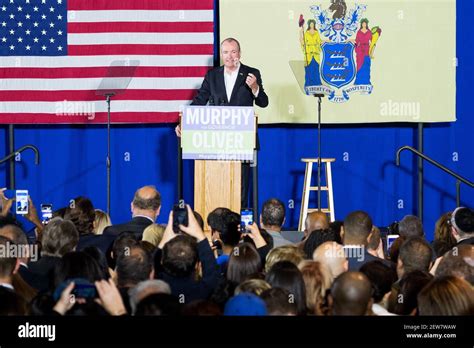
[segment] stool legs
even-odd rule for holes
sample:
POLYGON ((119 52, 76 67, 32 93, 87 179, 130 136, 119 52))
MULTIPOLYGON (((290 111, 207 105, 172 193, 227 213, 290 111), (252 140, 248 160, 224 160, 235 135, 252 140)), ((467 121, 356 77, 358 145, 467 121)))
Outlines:
POLYGON ((298 230, 303 232, 304 228, 304 221, 308 213, 309 197, 311 183, 313 164, 312 162, 307 162, 306 165, 304 183, 302 201, 301 209, 300 214, 299 225, 298 230))
POLYGON ((326 176, 328 191, 328 208, 330 212, 330 220, 331 222, 335 221, 334 198, 333 195, 332 172, 331 169, 331 162, 327 162, 326 165, 326 176))
MULTIPOLYGON (((318 209, 309 209, 309 196, 311 191, 318 191, 318 187, 312 187, 311 183, 313 167, 314 160, 304 160, 306 164, 303 190, 298 230, 303 231, 305 227, 304 225, 306 217, 309 211, 314 211, 318 209)), ((327 191, 327 208, 321 208, 320 210, 330 215, 330 222, 335 221, 334 199, 333 192, 332 174, 331 161, 323 160, 322 165, 325 165, 326 182, 326 186, 321 188, 322 191, 327 191)))

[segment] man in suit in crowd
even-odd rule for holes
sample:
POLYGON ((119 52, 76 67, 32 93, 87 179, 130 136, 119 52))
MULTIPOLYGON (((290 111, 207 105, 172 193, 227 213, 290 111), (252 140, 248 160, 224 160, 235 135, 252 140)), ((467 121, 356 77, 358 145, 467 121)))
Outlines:
POLYGON ((285 215, 286 213, 284 204, 279 199, 273 198, 264 202, 260 216, 260 224, 261 228, 270 234, 273 239, 273 245, 275 248, 280 246, 289 245, 294 245, 291 241, 285 239, 281 234, 282 227, 285 221, 285 215))
POLYGON ((463 245, 463 244, 470 245, 474 245, 474 210, 468 208, 462 207, 457 207, 454 211, 450 220, 449 221, 451 228, 451 232, 457 242, 456 246, 463 245))
MULTIPOLYGON (((18 271, 18 272, 23 280, 34 289, 39 290, 47 289, 48 285, 48 279, 34 273, 29 269, 28 264, 31 257, 35 259, 39 257, 39 255, 31 255, 29 246, 28 241, 26 235, 21 228, 17 225, 12 223, 4 226, 0 228, 0 235, 9 239, 18 246, 20 246, 26 253, 22 253, 21 255, 17 255, 19 260, 20 265, 18 271)), ((32 249, 32 251, 36 251, 39 249, 32 249)), ((33 244, 31 248, 36 248, 33 244)))
POLYGON ((132 220, 126 223, 110 226, 105 229, 103 233, 105 235, 113 235, 116 237, 123 232, 132 232, 138 240, 141 240, 145 228, 154 223, 157 217, 159 216, 161 207, 161 196, 154 186, 144 186, 136 191, 133 200, 131 204, 132 220))
MULTIPOLYGON (((222 106, 226 105, 231 106, 252 106, 255 104, 263 108, 268 105, 268 97, 264 90, 261 77, 259 70, 245 65, 240 62, 241 52, 239 42, 233 38, 227 38, 221 42, 221 57, 223 65, 213 69, 208 72, 205 77, 201 87, 190 105, 213 105, 222 106)), ((242 208, 248 205, 248 194, 250 167, 249 163, 242 163, 242 187, 241 196, 242 208)), ((176 132, 179 137, 182 135, 179 124, 176 128, 176 132)))
POLYGON ((368 253, 367 246, 372 234, 373 228, 372 220, 366 212, 362 211, 354 211, 345 218, 343 228, 343 236, 344 252, 349 264, 349 271, 358 271, 363 264, 375 260, 380 260, 389 265, 389 263, 379 258, 368 253))

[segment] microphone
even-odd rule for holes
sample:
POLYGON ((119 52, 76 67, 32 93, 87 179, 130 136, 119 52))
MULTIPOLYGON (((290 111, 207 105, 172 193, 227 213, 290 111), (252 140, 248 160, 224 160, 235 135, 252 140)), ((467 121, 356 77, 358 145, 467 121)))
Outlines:
POLYGON ((215 104, 213 96, 211 95, 209 98, 209 105, 211 106, 215 106, 215 104))
POLYGON ((224 106, 225 104, 225 100, 222 98, 218 98, 218 105, 220 106, 224 106))

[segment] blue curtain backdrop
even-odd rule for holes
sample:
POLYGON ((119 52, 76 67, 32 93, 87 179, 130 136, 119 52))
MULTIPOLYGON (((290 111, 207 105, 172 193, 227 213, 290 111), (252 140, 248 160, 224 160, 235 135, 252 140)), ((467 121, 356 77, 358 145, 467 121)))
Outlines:
MULTIPOLYGON (((379 125, 322 126, 323 157, 334 157, 333 176, 336 218, 341 220, 351 211, 358 209, 367 211, 378 226, 385 226, 407 214, 417 214, 416 159, 409 153, 402 153, 401 167, 395 167, 395 151, 402 145, 417 145, 416 124, 383 124, 379 125)), ((36 126, 15 127, 15 148, 31 143, 37 146, 41 153, 41 165, 35 166, 32 152, 24 152, 16 167, 16 189, 28 189, 37 206, 41 203, 52 203, 55 209, 66 205, 75 196, 84 195, 90 197, 97 208, 106 209, 106 128, 102 126, 36 126)), ((166 222, 169 211, 177 197, 177 144, 172 125, 140 125, 136 126, 112 126, 112 219, 115 224, 130 219, 130 202, 137 187, 154 183, 162 194, 163 206, 158 222, 166 222)), ((317 153, 317 128, 313 125, 260 126, 261 151, 259 157, 259 204, 271 197, 277 197, 287 203, 286 229, 297 228, 304 174, 304 164, 299 160, 303 157, 315 157, 317 153)), ((474 126, 470 88, 474 75, 474 38, 465 28, 469 27, 470 13, 474 13, 474 1, 458 1, 457 24, 457 54, 459 63, 457 78, 457 123, 425 125, 425 153, 469 179, 474 180, 474 159, 472 141, 474 126)), ((426 162, 425 166, 424 223, 428 238, 432 239, 435 220, 443 213, 455 208, 455 180, 426 162)), ((193 164, 188 160, 184 166, 184 191, 186 200, 193 202, 193 164)), ((474 190, 462 185, 462 200, 464 205, 474 207, 474 190)), ((0 129, 0 158, 7 153, 7 126, 0 129)), ((0 168, 0 184, 8 181, 8 167, 4 163, 0 168)), ((311 202, 316 205, 316 194, 311 202)))

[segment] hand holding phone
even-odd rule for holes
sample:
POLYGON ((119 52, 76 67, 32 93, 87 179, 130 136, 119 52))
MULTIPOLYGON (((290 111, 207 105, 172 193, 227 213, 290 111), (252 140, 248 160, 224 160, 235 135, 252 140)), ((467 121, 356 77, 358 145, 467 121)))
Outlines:
POLYGON ((253 216, 253 210, 251 209, 242 209, 241 212, 241 233, 249 233, 245 226, 252 225, 254 221, 253 216))
POLYGON ((20 215, 24 215, 28 214, 29 209, 28 194, 28 190, 18 190, 17 189, 15 198, 16 202, 16 213, 20 215))
POLYGON ((74 287, 71 292, 76 298, 81 298, 85 299, 90 298, 97 298, 97 290, 95 285, 91 283, 86 279, 80 278, 76 278, 72 279, 69 279, 59 284, 55 290, 53 294, 53 300, 58 301, 61 296, 62 292, 69 286, 71 282, 74 282, 74 287))
POLYGON ((184 204, 180 204, 174 205, 173 210, 173 231, 176 233, 180 233, 179 225, 188 226, 188 214, 186 206, 184 204))
POLYGON ((96 287, 94 284, 86 282, 78 283, 76 283, 74 288, 72 292, 77 298, 85 298, 83 299, 92 298, 96 298, 97 296, 97 292, 96 287))

